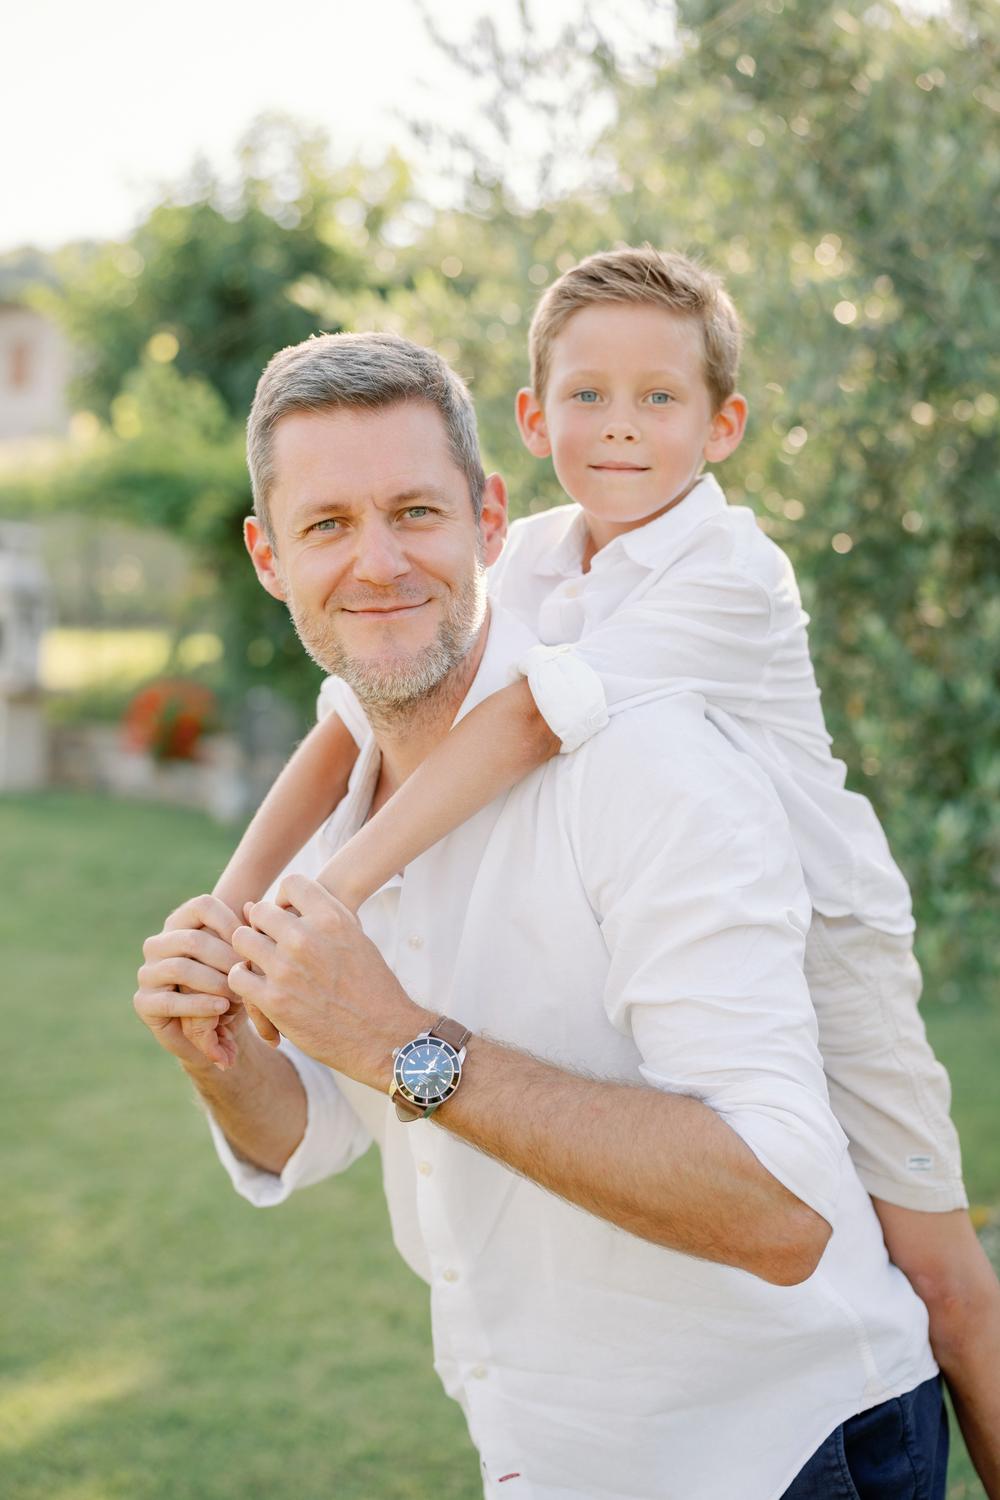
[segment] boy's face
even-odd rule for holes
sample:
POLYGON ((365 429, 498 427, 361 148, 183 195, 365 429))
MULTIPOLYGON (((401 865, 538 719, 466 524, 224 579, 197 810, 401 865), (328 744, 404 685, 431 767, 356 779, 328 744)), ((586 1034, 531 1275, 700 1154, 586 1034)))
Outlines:
POLYGON ((700 321, 653 306, 608 303, 586 307, 573 314, 553 341, 548 386, 542 407, 528 390, 518 397, 518 420, 527 447, 538 456, 551 455, 562 489, 585 510, 597 546, 657 516, 691 490, 705 460, 719 461, 736 448, 744 429, 747 403, 735 395, 715 414, 705 380, 703 334, 700 321))

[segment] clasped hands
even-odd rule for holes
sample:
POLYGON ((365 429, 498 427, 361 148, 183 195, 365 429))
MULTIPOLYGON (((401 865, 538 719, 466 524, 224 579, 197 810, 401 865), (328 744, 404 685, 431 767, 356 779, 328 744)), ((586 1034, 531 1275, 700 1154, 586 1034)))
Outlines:
POLYGON ((201 895, 184 904, 168 918, 162 932, 147 941, 134 1004, 138 1013, 166 1048, 190 1063, 195 1049, 184 1039, 181 1018, 196 1016, 219 1021, 218 1067, 230 1066, 239 1055, 234 1034, 243 1017, 232 1001, 257 1009, 282 1034, 313 1058, 378 1089, 389 1088, 392 1049, 432 1023, 435 1017, 412 1002, 354 915, 320 884, 299 874, 284 879, 275 902, 262 901, 247 907, 243 926, 219 899, 201 895), (184 985, 187 993, 177 993, 176 984, 184 985))

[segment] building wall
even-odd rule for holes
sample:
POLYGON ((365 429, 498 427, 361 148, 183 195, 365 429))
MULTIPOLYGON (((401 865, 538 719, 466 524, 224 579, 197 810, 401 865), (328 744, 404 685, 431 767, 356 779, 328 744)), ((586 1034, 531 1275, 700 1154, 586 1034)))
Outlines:
POLYGON ((68 424, 67 385, 70 373, 70 353, 68 345, 58 329, 33 309, 10 303, 0 303, 0 442, 65 433, 68 424))

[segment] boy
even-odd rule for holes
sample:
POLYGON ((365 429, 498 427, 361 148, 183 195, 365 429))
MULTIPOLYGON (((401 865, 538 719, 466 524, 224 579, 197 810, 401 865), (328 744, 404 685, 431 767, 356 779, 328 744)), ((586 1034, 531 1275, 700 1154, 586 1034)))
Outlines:
MULTIPOLYGON (((522 664, 525 679, 477 707, 320 877, 354 909, 390 875, 557 750, 571 751, 616 712, 646 695, 696 690, 716 726, 771 777, 789 817, 815 913, 805 958, 834 1108, 849 1137, 858 1173, 874 1197, 891 1255, 929 1304, 934 1351, 950 1382, 967 1440, 989 1493, 1000 1496, 1000 1398, 993 1379, 1000 1341, 1000 1291, 969 1226, 944 1072, 928 1048, 916 1006, 919 991, 908 893, 869 804, 843 788, 843 767, 830 756, 797 589, 787 560, 700 470, 735 451, 745 428, 746 404, 735 388, 741 336, 735 311, 717 279, 681 257, 627 249, 590 258, 555 282, 540 302, 531 329, 532 385, 517 396, 521 437, 536 457, 552 456, 559 480, 574 504, 517 523, 490 583, 494 599, 529 622, 544 642, 522 664)), ((355 701, 335 678, 320 695, 327 716, 286 767, 215 890, 234 911, 260 895, 324 818, 345 786, 354 752, 348 728, 364 733, 355 701)), ((189 1034, 222 1067, 232 1054, 226 1024, 190 1021, 189 1034)))

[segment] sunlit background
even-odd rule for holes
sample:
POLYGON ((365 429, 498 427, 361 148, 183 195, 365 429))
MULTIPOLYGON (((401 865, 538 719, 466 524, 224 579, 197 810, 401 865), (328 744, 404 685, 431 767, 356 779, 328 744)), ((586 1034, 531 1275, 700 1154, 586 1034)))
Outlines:
MULTIPOLYGON (((18 1075, 0 1107, 10 1112, 12 1336, 0 1341, 0 1490, 21 1500, 271 1495, 366 1497, 476 1494, 475 1461, 427 1371, 423 1313, 388 1251, 371 1164, 276 1217, 244 1215, 226 1196, 179 1083, 127 1013, 140 940, 180 898, 212 881, 243 820, 312 713, 317 680, 280 608, 256 586, 241 549, 240 520, 250 506, 242 430, 257 374, 274 350, 318 330, 393 328, 438 348, 472 384, 488 464, 506 474, 518 515, 559 502, 554 476, 518 445, 511 400, 527 376, 526 331, 536 297, 563 268, 606 245, 648 241, 701 255, 723 273, 747 324, 748 438, 718 477, 792 557, 804 592, 828 721, 853 785, 873 798, 916 896, 929 1028, 952 1071, 976 1220, 989 1240, 1000 1195, 1000 1137, 989 1093, 1000 1050, 994 954, 1000 859, 1000 524, 997 498, 1000 223, 1000 12, 979 0, 831 5, 828 0, 493 0, 371 0, 368 5, 191 3, 152 9, 106 0, 79 7, 43 0, 5 16, 0 132, 0 874, 15 898, 0 909, 18 1075), (409 1475, 394 1456, 414 1422, 459 1445, 469 1462, 409 1475), (330 1289, 322 1337, 303 1286, 330 1289), (425 1381, 410 1385, 392 1352, 401 1339, 425 1381), (353 1342, 344 1326, 360 1298, 364 1333, 353 1342)), ((959 1451, 950 1498, 982 1494, 959 1451)))

